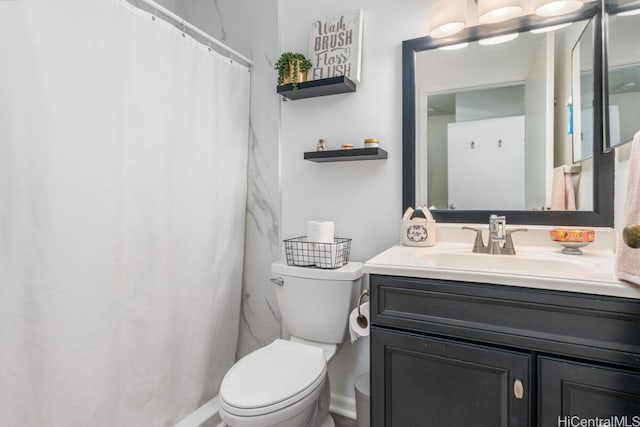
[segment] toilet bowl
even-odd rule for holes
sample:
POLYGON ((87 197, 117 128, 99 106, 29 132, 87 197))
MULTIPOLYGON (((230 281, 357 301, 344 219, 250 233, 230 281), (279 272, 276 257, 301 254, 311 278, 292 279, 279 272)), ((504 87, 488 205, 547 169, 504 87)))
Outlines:
POLYGON ((220 392, 221 411, 225 422, 230 426, 255 427, 279 426, 286 427, 308 426, 317 411, 317 403, 322 392, 328 392, 327 373, 327 366, 322 349, 281 339, 277 339, 270 344, 248 355, 236 363, 225 376, 220 392))
POLYGON ((272 266, 277 297, 285 331, 292 334, 290 340, 277 339, 270 344, 247 355, 235 363, 225 375, 220 388, 220 416, 229 427, 335 427, 329 412, 330 392, 326 365, 336 352, 337 346, 344 339, 353 292, 358 293, 362 274, 361 263, 349 263, 337 270, 322 270, 290 266, 276 262, 272 266))

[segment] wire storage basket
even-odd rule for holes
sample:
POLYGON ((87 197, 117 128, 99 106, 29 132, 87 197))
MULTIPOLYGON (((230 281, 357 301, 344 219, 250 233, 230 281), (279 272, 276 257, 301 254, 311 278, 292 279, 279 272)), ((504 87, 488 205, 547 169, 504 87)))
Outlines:
POLYGON ((291 266, 298 266, 313 267, 327 269, 335 269, 344 265, 349 261, 351 241, 351 238, 334 238, 334 243, 329 243, 309 242, 306 236, 284 240, 287 264, 291 266))

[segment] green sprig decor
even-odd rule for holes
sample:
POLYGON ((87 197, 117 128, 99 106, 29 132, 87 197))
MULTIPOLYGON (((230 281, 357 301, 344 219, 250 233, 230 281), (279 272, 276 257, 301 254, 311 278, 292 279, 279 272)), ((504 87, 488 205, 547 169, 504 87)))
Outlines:
POLYGON ((276 62, 274 67, 278 72, 278 79, 277 81, 278 85, 282 85, 287 81, 291 81, 293 90, 297 90, 299 81, 298 80, 299 73, 306 73, 312 66, 312 62, 300 53, 284 52, 276 62))

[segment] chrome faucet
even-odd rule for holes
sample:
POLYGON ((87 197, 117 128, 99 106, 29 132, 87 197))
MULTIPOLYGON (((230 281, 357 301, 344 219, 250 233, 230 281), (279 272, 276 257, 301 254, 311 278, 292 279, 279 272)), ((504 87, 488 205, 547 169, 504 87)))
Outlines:
POLYGON ((489 221, 489 233, 487 246, 484 245, 482 234, 482 229, 470 227, 463 227, 461 229, 475 231, 476 235, 473 248, 473 253, 501 254, 506 255, 515 255, 515 249, 512 238, 512 233, 522 231, 528 231, 524 228, 506 230, 506 216, 491 215, 489 221), (501 247, 500 243, 503 243, 501 247))
POLYGON ((506 224, 506 216, 499 216, 492 214, 489 219, 489 232, 488 243, 487 245, 489 254, 501 254, 500 242, 506 242, 505 228, 506 224))

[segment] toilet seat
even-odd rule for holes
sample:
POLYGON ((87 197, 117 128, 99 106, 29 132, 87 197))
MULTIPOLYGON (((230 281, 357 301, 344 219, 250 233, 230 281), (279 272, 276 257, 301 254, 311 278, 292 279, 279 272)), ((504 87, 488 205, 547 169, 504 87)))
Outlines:
POLYGON ((224 377, 220 390, 220 400, 222 408, 230 414, 247 417, 257 416, 274 412, 292 405, 310 395, 324 383, 327 369, 323 349, 286 340, 278 339, 270 344, 249 354, 237 362, 224 377))

